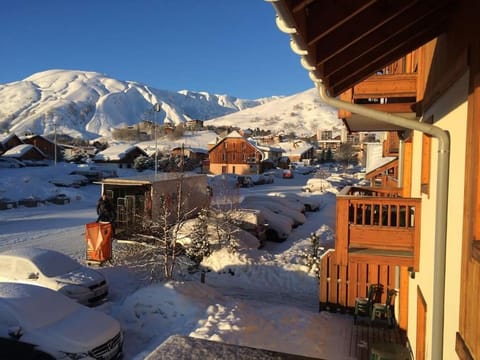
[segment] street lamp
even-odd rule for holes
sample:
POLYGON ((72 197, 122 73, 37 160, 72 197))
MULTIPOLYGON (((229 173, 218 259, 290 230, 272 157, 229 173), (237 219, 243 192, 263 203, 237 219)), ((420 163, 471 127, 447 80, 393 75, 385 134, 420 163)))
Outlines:
POLYGON ((155 135, 154 133, 155 139, 155 158, 154 171, 155 177, 157 176, 158 162, 158 149, 157 130, 157 113, 161 111, 161 105, 160 103, 156 103, 154 106, 154 127, 155 135))

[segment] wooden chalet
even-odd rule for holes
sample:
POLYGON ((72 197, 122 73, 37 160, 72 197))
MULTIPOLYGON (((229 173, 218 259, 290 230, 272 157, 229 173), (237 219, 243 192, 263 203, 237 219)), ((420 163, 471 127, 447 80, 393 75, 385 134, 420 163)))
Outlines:
POLYGON ((93 162, 101 164, 110 164, 110 166, 121 168, 129 168, 133 167, 134 162, 137 157, 142 156, 148 156, 146 152, 137 146, 133 145, 125 144, 118 145, 113 145, 102 151, 97 153, 93 158, 93 162))
POLYGON ((264 154, 258 147, 247 140, 236 131, 233 131, 219 141, 209 149, 209 171, 213 174, 218 174, 229 173, 242 175, 249 174, 256 174, 261 172, 261 163, 264 158, 264 154))
POLYGON ((39 149, 33 145, 29 144, 21 144, 6 151, 2 156, 14 158, 21 161, 42 161, 47 159, 47 156, 39 149))
POLYGON ((170 153, 172 157, 181 157, 183 156, 192 160, 201 161, 203 161, 208 159, 208 151, 205 149, 197 148, 186 146, 173 147, 170 153))
POLYGON ((0 154, 4 153, 6 151, 16 146, 23 144, 23 142, 15 133, 11 133, 5 136, 1 137, 0 138, 0 154))
POLYGON ((39 135, 31 135, 22 137, 22 141, 26 144, 31 144, 37 148, 50 159, 61 158, 63 153, 61 148, 57 143, 57 145, 46 137, 39 135))
POLYGON ((339 115, 351 132, 389 131, 391 136, 384 142, 384 156, 397 156, 397 164, 392 173, 393 182, 383 180, 379 187, 346 187, 337 197, 335 250, 327 253, 322 259, 319 295, 322 307, 352 309, 356 297, 365 296, 368 285, 379 282, 386 287, 398 290, 395 312, 399 327, 405 330, 408 340, 406 344, 414 359, 480 359, 480 314, 478 310, 480 286, 480 185, 480 23, 478 19, 480 4, 477 0, 360 1, 270 0, 277 14, 277 26, 290 35, 292 48, 301 58, 302 63, 318 90, 320 99, 339 109, 339 115))

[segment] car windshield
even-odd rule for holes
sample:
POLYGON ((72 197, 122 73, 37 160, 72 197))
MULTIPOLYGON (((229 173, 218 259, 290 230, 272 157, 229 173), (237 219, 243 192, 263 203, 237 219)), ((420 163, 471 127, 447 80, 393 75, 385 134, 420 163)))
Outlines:
POLYGON ((79 268, 81 265, 77 262, 71 258, 63 254, 55 252, 56 253, 45 252, 36 257, 34 261, 39 269, 45 276, 50 277, 61 275, 71 272, 79 268))

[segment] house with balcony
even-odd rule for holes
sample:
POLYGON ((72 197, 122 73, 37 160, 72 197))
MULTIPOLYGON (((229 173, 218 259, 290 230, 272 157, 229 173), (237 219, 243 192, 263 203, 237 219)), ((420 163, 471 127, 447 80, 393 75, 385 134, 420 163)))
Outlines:
POLYGON ((220 174, 229 173, 243 175, 260 173, 262 168, 261 164, 265 157, 263 151, 257 146, 255 142, 250 141, 241 135, 236 131, 232 131, 226 136, 210 146, 209 153, 209 171, 213 174, 220 174))
POLYGON ((382 143, 384 156, 394 156, 396 163, 385 164, 371 178, 387 173, 375 187, 347 187, 337 195, 335 249, 324 255, 321 268, 319 294, 320 308, 353 309, 357 297, 366 295, 369 285, 379 283, 398 292, 394 308, 398 326, 405 331, 408 340, 405 345, 414 359, 480 359, 480 313, 478 309, 480 285, 480 165, 480 41, 479 2, 474 0, 403 1, 399 2, 369 1, 350 2, 341 0, 327 6, 319 1, 270 0, 276 12, 278 28, 291 36, 291 45, 316 87, 321 100, 336 108, 351 133, 370 132, 389 132, 389 137, 382 143))

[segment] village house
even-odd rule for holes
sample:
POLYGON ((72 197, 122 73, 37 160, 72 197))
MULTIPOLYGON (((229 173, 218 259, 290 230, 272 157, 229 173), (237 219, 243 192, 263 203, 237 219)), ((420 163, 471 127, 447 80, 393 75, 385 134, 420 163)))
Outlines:
MULTIPOLYGON (((321 100, 339 109, 339 115, 353 133, 388 131, 390 136, 399 136, 398 146, 387 139, 383 156, 388 157, 396 153, 399 165, 379 170, 391 171, 393 182, 382 180, 380 188, 348 187, 337 195, 335 249, 322 256, 319 293, 321 309, 360 309, 361 300, 376 283, 382 284, 385 290, 380 301, 386 303, 388 290, 398 327, 406 333, 406 341, 381 340, 367 327, 362 328, 372 337, 366 339, 363 347, 366 353, 358 358, 381 358, 398 355, 406 348, 410 359, 480 359, 480 313, 478 309, 478 294, 480 290, 480 218, 477 211, 480 206, 480 118, 480 23, 478 19, 480 3, 474 0, 444 0, 417 2, 412 0, 397 2, 337 2, 327 7, 322 2, 270 0, 278 16, 277 26, 290 35, 292 46, 316 87, 321 100)), ((354 351, 361 352, 360 344, 352 344, 354 351)), ((374 318, 381 313, 368 314, 374 318)))
POLYGON ((188 158, 192 160, 201 162, 207 159, 208 159, 208 150, 200 148, 196 148, 188 146, 178 146, 171 149, 170 154, 173 157, 182 157, 188 158))
POLYGON ((3 136, 0 137, 0 154, 1 154, 10 149, 18 145, 23 144, 23 141, 14 133, 10 133, 10 134, 3 136))
POLYGON ((242 175, 251 174, 256 174, 261 172, 261 162, 266 159, 262 150, 242 136, 237 131, 233 131, 225 137, 214 144, 212 144, 209 150, 209 171, 213 174, 220 174, 229 173, 242 175))
POLYGON ((120 144, 118 145, 113 145, 104 150, 99 152, 93 157, 93 161, 98 164, 107 165, 111 167, 126 168, 132 168, 135 160, 139 156, 148 156, 146 152, 140 148, 134 145, 126 144, 120 144))
POLYGON ((305 162, 310 163, 314 156, 315 151, 313 145, 308 143, 303 140, 291 140, 293 141, 281 142, 275 145, 283 150, 284 155, 289 159, 289 162, 305 162))
POLYGON ((41 151, 47 158, 52 160, 57 159, 62 159, 63 157, 62 147, 47 138, 43 136, 34 134, 35 135, 29 135, 21 137, 21 139, 25 144, 29 144, 33 145, 41 151))
POLYGON ((203 129, 204 124, 203 120, 194 119, 190 119, 186 121, 185 125, 186 129, 193 130, 198 130, 203 129))
POLYGON ((35 146, 30 144, 21 144, 7 150, 2 156, 7 157, 14 158, 21 161, 33 161, 31 162, 39 161, 47 160, 47 156, 39 149, 35 146))

